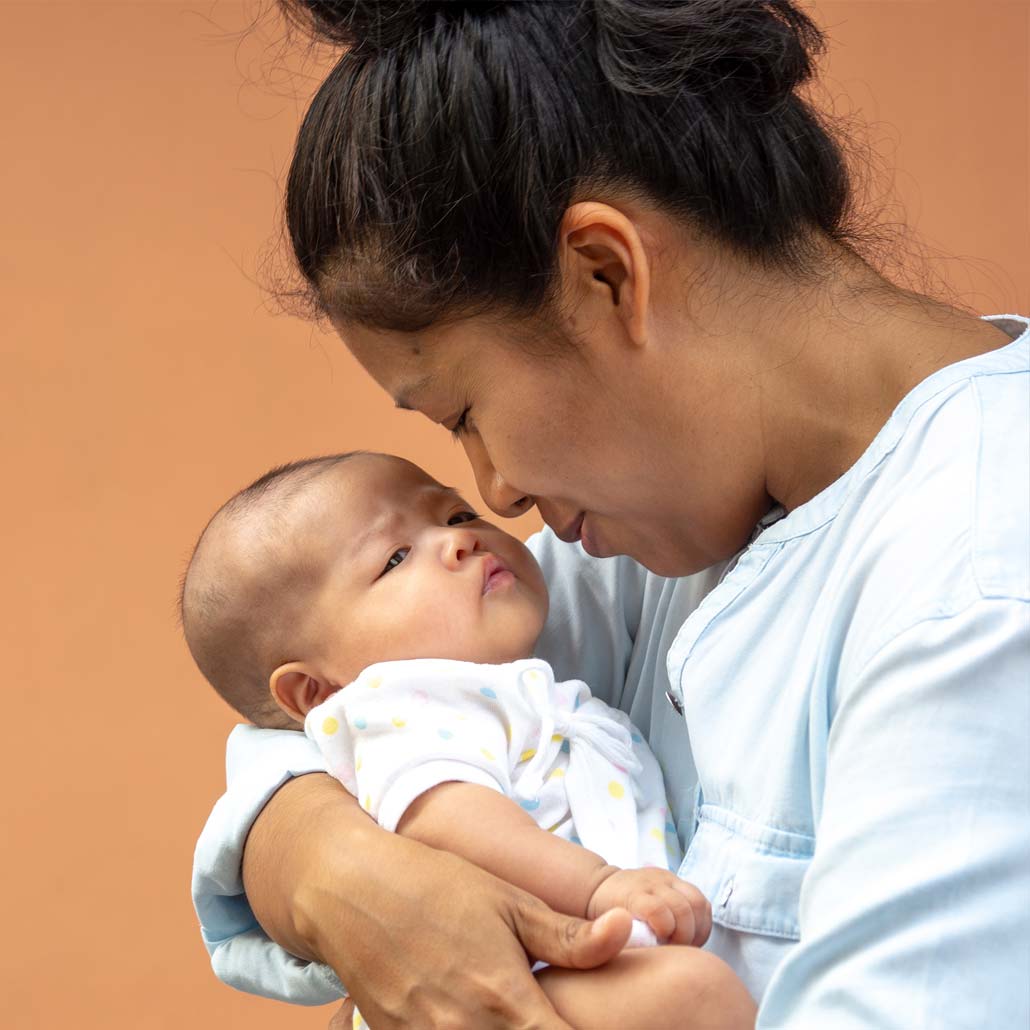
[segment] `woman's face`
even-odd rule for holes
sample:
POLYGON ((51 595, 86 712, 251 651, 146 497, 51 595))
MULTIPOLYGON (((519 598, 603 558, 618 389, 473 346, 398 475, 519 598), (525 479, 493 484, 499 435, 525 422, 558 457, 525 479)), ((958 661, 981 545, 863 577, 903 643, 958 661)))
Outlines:
MULTIPOLYGON (((533 322, 474 317, 413 333, 371 331, 336 321, 337 330, 355 357, 400 407, 415 409, 455 433, 463 445, 486 503, 500 516, 522 515, 534 502, 546 523, 565 541, 579 540, 593 556, 630 555, 656 573, 669 576, 690 574, 737 553, 770 505, 763 466, 762 388, 755 370, 761 335, 739 329, 739 307, 706 302, 703 251, 668 217, 647 208, 586 202, 571 206, 561 226, 558 259, 562 301, 547 328, 532 329, 533 322), (711 320, 716 308, 728 314, 721 327, 711 320), (696 310, 706 310, 706 328, 696 322, 696 310)), ((717 299, 724 284, 708 273, 707 281, 717 299)))
POLYGON ((740 482, 742 466, 732 460, 733 433, 705 423, 712 415, 703 390, 695 392, 694 420, 688 416, 689 401, 661 373, 660 363, 618 346, 596 353, 540 357, 493 323, 474 319, 418 334, 396 334, 339 326, 342 337, 356 358, 401 407, 414 409, 457 435, 473 468, 482 498, 500 516, 522 515, 535 502, 544 521, 565 541, 581 540, 588 553, 601 557, 628 554, 658 574, 670 576, 693 573, 737 552, 767 505, 767 498, 748 496, 749 484, 740 482), (698 447, 682 445, 694 435, 698 447))

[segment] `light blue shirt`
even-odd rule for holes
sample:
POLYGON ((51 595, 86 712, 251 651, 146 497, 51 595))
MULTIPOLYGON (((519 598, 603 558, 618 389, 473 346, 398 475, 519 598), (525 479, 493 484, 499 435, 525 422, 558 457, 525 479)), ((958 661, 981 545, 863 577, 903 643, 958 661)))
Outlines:
MULTIPOLYGON (((996 317, 1015 343, 935 372, 904 399, 857 464, 818 496, 765 528, 732 566, 673 581, 656 577, 626 558, 596 561, 546 532, 530 541, 553 593, 551 614, 538 650, 561 678, 583 678, 599 697, 630 712, 660 760, 686 856, 680 871, 712 900, 714 928, 708 947, 729 961, 760 1002, 759 1028, 1025 1029, 1030 1021, 1030 338, 1025 317, 996 317)), ((265 801, 291 775, 320 768, 317 753, 302 734, 237 727, 229 741, 229 786, 198 842, 193 894, 217 975, 241 989, 306 1003, 330 1002, 342 991, 331 971, 288 957, 257 928, 241 887, 240 859, 247 829, 265 801)))

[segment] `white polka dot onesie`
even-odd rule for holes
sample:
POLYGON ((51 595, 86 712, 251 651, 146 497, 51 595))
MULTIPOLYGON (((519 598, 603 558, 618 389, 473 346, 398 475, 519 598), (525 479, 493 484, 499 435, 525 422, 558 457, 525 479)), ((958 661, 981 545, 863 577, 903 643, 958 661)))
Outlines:
POLYGON ((674 826, 669 819, 661 771, 656 759, 626 715, 595 699, 582 681, 556 682, 549 664, 536 658, 493 666, 441 659, 419 659, 375 664, 308 714, 304 731, 322 749, 328 769, 385 829, 394 831, 408 805, 438 783, 453 781, 477 783, 515 799, 543 829, 590 849, 614 866, 677 868, 681 856, 674 826))

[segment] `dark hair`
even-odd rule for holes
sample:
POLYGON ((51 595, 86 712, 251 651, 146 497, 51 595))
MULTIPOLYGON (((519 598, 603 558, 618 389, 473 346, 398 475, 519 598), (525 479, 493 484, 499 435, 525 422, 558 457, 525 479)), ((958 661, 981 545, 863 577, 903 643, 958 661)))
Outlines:
POLYGON ((280 0, 287 13, 320 37, 349 47, 318 91, 300 128, 288 180, 286 213, 289 236, 301 272, 319 309, 373 328, 415 330, 446 317, 497 307, 531 314, 551 299, 557 230, 572 201, 624 191, 656 204, 709 238, 763 264, 803 270, 812 234, 845 240, 850 188, 842 150, 797 89, 810 78, 824 38, 812 20, 789 0, 594 0, 494 2, 458 0, 280 0))

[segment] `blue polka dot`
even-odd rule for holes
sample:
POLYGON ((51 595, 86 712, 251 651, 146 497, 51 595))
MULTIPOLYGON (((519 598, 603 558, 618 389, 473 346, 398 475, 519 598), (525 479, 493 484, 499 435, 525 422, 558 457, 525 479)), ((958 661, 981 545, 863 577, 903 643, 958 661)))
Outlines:
POLYGON ((666 832, 673 834, 677 833, 677 829, 674 823, 670 821, 666 821, 665 828, 666 832))
POLYGON ((365 730, 367 727, 367 720, 363 718, 357 718, 354 722, 355 727, 359 730, 365 730))
POLYGON ((578 845, 582 845, 582 840, 576 835, 574 834, 569 837, 571 842, 578 845))
POLYGON ((438 734, 442 739, 447 740, 451 739, 453 736, 453 732, 449 730, 441 728, 442 729, 438 729, 438 734))
POLYGON ((480 693, 484 696, 491 699, 496 699, 497 695, 495 691, 488 687, 480 688, 480 693))
POLYGON ((581 704, 581 698, 577 695, 574 701, 574 710, 578 710, 581 704))
POLYGON ((568 739, 563 741, 560 751, 568 753, 570 752, 570 743, 568 739))
POLYGON ((541 803, 539 799, 522 799, 518 802, 522 808, 528 812, 536 811, 539 808, 541 803))
POLYGON ((635 743, 642 743, 643 741, 642 737, 635 732, 631 734, 632 741, 635 743))

